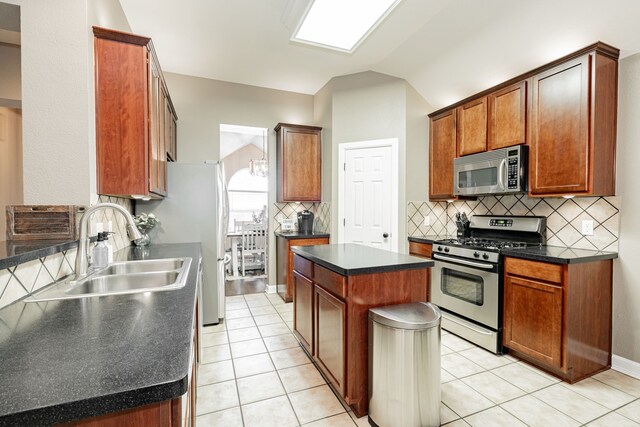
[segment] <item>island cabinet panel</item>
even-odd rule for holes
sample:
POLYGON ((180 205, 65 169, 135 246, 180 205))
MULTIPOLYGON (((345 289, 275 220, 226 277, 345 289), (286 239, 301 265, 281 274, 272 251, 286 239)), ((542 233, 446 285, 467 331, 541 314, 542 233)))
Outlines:
POLYGON ((345 340, 346 318, 346 303, 335 297, 321 287, 316 285, 315 290, 315 358, 320 368, 327 377, 330 383, 340 395, 344 397, 345 385, 345 361, 346 351, 345 340))
POLYGON ((300 342, 302 347, 316 362, 331 386, 346 404, 350 405, 358 416, 366 415, 368 409, 368 312, 370 308, 388 305, 424 301, 427 294, 429 275, 429 267, 361 274, 340 274, 295 253, 294 264, 297 268, 294 272, 295 291, 294 296, 294 334, 300 342), (314 332, 312 342, 308 337, 310 326, 314 332), (310 321, 308 308, 310 301, 313 307, 310 321), (298 268, 309 273, 310 277, 299 273, 298 268), (313 285, 313 296, 308 294, 313 285))
POLYGON ((488 107, 489 111, 487 149, 492 150, 527 143, 526 133, 527 97, 528 82, 524 80, 488 95, 488 107))
POLYGON ((313 310, 314 286, 312 281, 295 270, 293 274, 294 306, 294 333, 300 342, 310 354, 314 354, 313 341, 313 310))
POLYGON ((445 200, 454 198, 453 193, 453 162, 456 155, 456 109, 451 109, 431 118, 430 123, 429 148, 429 200, 445 200))
POLYGON ((487 97, 481 97, 457 108, 457 113, 458 117, 457 126, 457 155, 460 156, 486 151, 487 147, 487 97))
POLYGON ((506 257, 505 263, 504 310, 504 327, 503 344, 516 355, 572 383, 595 374, 611 366, 612 260, 559 265, 506 257))

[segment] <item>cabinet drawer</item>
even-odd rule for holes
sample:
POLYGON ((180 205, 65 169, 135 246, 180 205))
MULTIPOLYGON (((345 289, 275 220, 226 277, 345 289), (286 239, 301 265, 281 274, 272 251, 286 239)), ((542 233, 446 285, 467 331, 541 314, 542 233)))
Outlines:
POLYGON ((533 278, 548 282, 557 283, 562 283, 563 269, 561 265, 542 262, 525 260, 521 259, 507 257, 505 260, 505 270, 506 274, 533 278))
POLYGON ((432 258, 432 245, 430 244, 415 242, 409 242, 409 251, 410 255, 420 256, 425 257, 432 258))
POLYGON ((302 275, 306 276, 308 278, 312 279, 314 276, 314 263, 294 253, 293 265, 293 269, 302 275))
POLYGON ((346 287, 346 278, 321 266, 317 265, 316 264, 314 272, 314 281, 320 286, 333 294, 342 298, 346 298, 347 294, 346 287))

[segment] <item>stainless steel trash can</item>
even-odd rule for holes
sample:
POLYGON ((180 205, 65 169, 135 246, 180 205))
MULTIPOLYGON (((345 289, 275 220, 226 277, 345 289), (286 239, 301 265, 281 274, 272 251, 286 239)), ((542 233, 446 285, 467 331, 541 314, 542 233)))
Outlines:
POLYGON ((441 387, 440 383, 441 351, 440 345, 441 335, 440 327, 441 315, 439 308, 432 304, 422 302, 373 308, 369 310, 369 421, 372 426, 387 427, 440 426, 440 416, 441 387))

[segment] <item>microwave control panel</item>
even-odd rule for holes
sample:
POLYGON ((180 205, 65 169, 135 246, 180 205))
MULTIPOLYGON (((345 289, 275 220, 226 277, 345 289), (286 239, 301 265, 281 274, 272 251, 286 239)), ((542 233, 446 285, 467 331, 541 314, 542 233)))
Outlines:
POLYGON ((514 151, 509 151, 507 159, 507 188, 510 190, 518 190, 519 170, 519 159, 517 150, 512 150, 514 151))

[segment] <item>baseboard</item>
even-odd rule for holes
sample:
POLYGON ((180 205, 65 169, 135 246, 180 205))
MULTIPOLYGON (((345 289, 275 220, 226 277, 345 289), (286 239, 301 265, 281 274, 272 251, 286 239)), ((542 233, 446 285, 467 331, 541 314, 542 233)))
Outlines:
POLYGON ((615 370, 638 379, 640 379, 640 363, 621 357, 616 355, 612 355, 612 364, 611 368, 615 370))
POLYGON ((277 291, 277 285, 267 285, 266 288, 265 292, 269 294, 275 294, 277 291))

